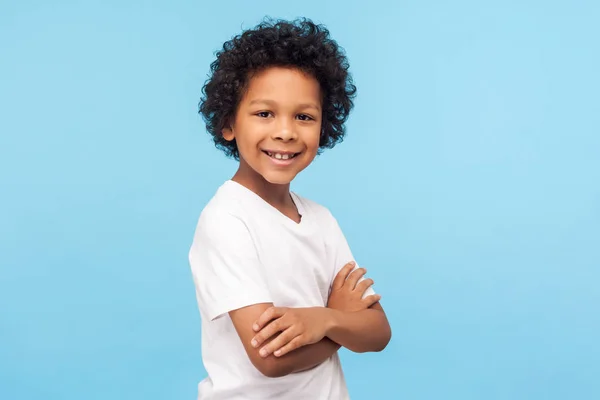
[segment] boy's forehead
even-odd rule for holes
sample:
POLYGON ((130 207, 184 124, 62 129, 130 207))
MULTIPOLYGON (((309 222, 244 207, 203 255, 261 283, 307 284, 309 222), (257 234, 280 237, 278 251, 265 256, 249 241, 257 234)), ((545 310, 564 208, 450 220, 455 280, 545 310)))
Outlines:
POLYGON ((296 103, 319 104, 321 96, 321 89, 317 80, 311 75, 297 69, 278 67, 273 67, 254 74, 250 77, 245 95, 245 99, 249 104, 264 103, 274 103, 282 101, 292 101, 296 103))

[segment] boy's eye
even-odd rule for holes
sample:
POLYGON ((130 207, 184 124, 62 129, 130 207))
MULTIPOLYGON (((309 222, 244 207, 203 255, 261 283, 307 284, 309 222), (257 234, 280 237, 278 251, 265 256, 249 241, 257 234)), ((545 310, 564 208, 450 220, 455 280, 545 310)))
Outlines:
POLYGON ((309 121, 313 119, 313 118, 308 115, 304 114, 300 114, 297 116, 300 120, 305 121, 309 121))
POLYGON ((262 111, 264 112, 259 112, 255 114, 257 116, 263 118, 268 118, 271 114, 271 113, 267 111, 262 111))

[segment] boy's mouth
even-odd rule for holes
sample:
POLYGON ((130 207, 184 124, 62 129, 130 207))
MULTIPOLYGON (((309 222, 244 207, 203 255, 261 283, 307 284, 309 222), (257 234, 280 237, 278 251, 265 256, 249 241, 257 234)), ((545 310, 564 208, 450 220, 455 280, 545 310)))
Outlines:
POLYGON ((270 157, 277 160, 287 160, 291 159, 295 157, 300 153, 280 152, 274 152, 263 150, 263 154, 264 153, 270 157))

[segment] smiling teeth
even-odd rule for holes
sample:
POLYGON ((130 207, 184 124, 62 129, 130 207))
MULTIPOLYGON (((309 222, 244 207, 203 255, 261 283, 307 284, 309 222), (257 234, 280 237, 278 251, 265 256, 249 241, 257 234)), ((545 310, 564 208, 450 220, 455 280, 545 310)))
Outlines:
POLYGON ((294 154, 290 154, 272 153, 268 153, 269 156, 276 159, 281 160, 287 160, 294 157, 296 155, 294 154))

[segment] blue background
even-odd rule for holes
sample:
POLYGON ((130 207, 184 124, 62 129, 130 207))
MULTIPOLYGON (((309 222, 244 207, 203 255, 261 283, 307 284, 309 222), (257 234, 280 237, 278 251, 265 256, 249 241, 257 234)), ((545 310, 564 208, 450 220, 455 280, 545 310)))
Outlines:
POLYGON ((295 182, 294 190, 329 207, 340 222, 359 262, 369 269, 393 327, 394 338, 383 354, 342 354, 352 399, 600 399, 600 168, 600 6, 594 1, 414 1, 410 2, 352 1, 240 1, 198 2, 182 1, 2 1, 0 10, 0 399, 193 399, 204 372, 201 361, 199 319, 187 256, 198 214, 219 185, 231 176, 237 166, 214 148, 196 111, 201 89, 215 50, 242 28, 253 27, 265 14, 285 18, 308 16, 327 25, 348 54, 359 93, 344 143, 325 153, 295 182))

